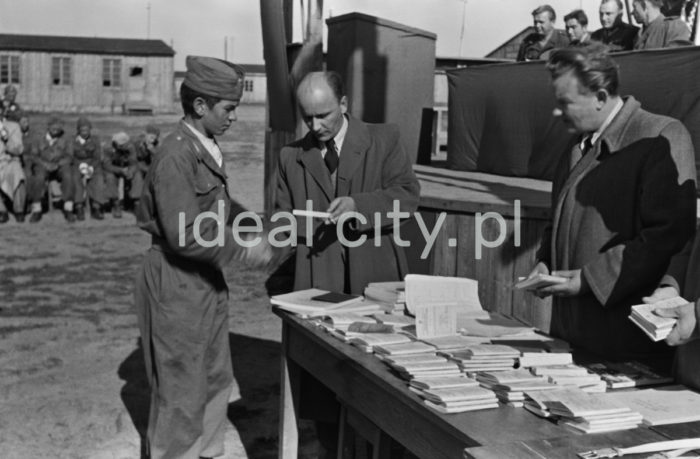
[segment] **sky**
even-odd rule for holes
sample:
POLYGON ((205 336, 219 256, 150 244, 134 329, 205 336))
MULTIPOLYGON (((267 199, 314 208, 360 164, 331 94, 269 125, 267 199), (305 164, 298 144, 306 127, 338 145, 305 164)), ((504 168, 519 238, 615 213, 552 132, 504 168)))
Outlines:
MULTIPOLYGON (((226 57, 235 62, 246 64, 264 64, 263 56, 260 11, 260 1, 276 1, 269 0, 0 0, 0 29, 1 33, 125 38, 146 38, 161 39, 175 49, 175 70, 184 70, 185 56, 189 54, 207 55, 221 58, 226 57)), ((337 16, 352 12, 359 12, 387 19, 438 34, 435 53, 440 57, 483 57, 532 22, 530 11, 547 0, 324 0, 324 17, 337 16)), ((582 8, 589 15, 589 30, 600 28, 597 11, 601 0, 549 0, 558 14, 556 26, 563 29, 563 16, 574 9, 582 8)))

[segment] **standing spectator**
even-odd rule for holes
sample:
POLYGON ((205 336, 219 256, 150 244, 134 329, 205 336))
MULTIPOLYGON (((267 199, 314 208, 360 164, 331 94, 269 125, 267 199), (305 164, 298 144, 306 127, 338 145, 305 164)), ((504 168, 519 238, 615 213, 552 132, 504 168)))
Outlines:
POLYGON ((75 213, 78 220, 85 220, 85 206, 86 192, 90 202, 90 214, 93 219, 103 220, 102 206, 106 203, 104 180, 102 172, 102 150, 100 139, 92 133, 92 124, 86 117, 80 117, 77 122, 77 134, 72 143, 72 155, 74 159, 74 174, 76 178, 76 198, 75 213))
POLYGON ((673 255, 680 251, 693 234, 696 220, 694 151, 688 130, 678 120, 646 112, 632 96, 622 97, 618 94, 619 79, 617 65, 597 47, 565 48, 553 53, 548 64, 557 105, 554 112, 572 132, 580 135, 568 154, 562 155, 554 175, 552 195, 552 224, 544 237, 537 257, 539 261, 532 273, 551 273, 567 278, 566 282, 537 290, 541 294, 554 294, 551 333, 575 346, 613 360, 643 358, 653 354, 661 356, 671 351, 668 347, 653 342, 628 319, 631 305, 640 303, 651 292, 663 275, 673 255))
POLYGON ((591 37, 593 41, 597 41, 607 45, 610 52, 627 51, 633 49, 637 35, 639 31, 638 27, 623 22, 623 8, 621 0, 602 0, 599 11, 602 28, 592 33, 591 37))
POLYGON ((525 37, 522 41, 518 52, 517 61, 526 61, 542 59, 547 59, 552 50, 559 48, 566 47, 569 43, 565 33, 563 31, 555 29, 554 25, 556 18, 556 14, 553 8, 549 5, 542 5, 532 11, 533 23, 536 31, 525 37))
POLYGON ((16 122, 18 122, 21 115, 21 109, 19 105, 15 100, 17 96, 17 88, 13 85, 10 84, 5 87, 4 92, 4 96, 2 102, 2 118, 5 119, 16 122))
POLYGON ((23 222, 25 217, 26 191, 26 180, 21 160, 23 152, 22 134, 20 125, 16 122, 7 119, 0 123, 0 224, 9 221, 9 213, 5 204, 5 200, 11 201, 16 221, 23 222))
POLYGON ((636 40, 634 47, 635 50, 651 49, 684 46, 693 45, 690 41, 690 30, 687 24, 681 19, 677 17, 667 17, 660 11, 664 4, 663 0, 633 0, 633 16, 638 23, 643 24, 643 27, 636 40))
POLYGON ((123 179, 123 185, 124 195, 128 195, 136 207, 141 194, 143 185, 143 177, 138 171, 138 162, 136 148, 134 144, 125 132, 120 132, 113 135, 111 144, 111 148, 104 152, 103 167, 106 189, 106 194, 107 198, 111 203, 113 218, 121 218, 122 214, 123 204, 119 195, 119 181, 123 179))
POLYGON ((75 180, 72 157, 70 153, 69 143, 64 136, 63 121, 56 117, 49 120, 47 134, 34 142, 30 149, 30 155, 25 157, 26 167, 29 172, 27 179, 27 198, 31 205, 29 222, 34 223, 42 219, 42 210, 41 203, 47 191, 48 180, 60 180, 63 205, 63 213, 67 222, 72 223, 76 220, 74 212, 75 190, 75 180))
POLYGON ((589 44, 591 39, 587 29, 588 21, 587 15, 581 9, 573 11, 564 17, 566 27, 566 31, 570 41, 570 46, 585 46, 589 44))
POLYGON ((138 173, 144 178, 154 158, 159 143, 160 131, 155 125, 147 125, 145 131, 145 133, 136 145, 137 149, 138 173))

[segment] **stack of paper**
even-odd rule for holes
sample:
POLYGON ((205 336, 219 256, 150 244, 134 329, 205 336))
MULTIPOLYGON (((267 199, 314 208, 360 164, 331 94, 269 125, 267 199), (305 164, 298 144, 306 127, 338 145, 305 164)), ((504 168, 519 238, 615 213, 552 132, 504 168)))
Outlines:
POLYGON ((572 364, 564 365, 538 366, 529 369, 534 374, 546 377, 551 382, 561 386, 567 385, 572 386, 576 386, 587 392, 605 392, 606 388, 606 384, 598 375, 590 373, 585 367, 572 364))
POLYGON ((420 341, 411 341, 397 344, 375 345, 373 346, 373 350, 376 354, 381 355, 397 356, 400 355, 410 355, 414 354, 429 353, 434 354, 436 350, 435 347, 420 341))
POLYGON ((498 408, 498 402, 493 392, 487 389, 476 386, 462 387, 424 390, 422 396, 425 398, 424 403, 429 407, 442 413, 453 413, 471 411, 494 408, 498 408))
POLYGON ((467 347, 462 350, 445 352, 441 354, 457 363, 464 372, 473 373, 481 371, 508 370, 513 368, 517 358, 521 355, 518 350, 509 346, 488 344, 481 345, 472 345, 467 347))
POLYGON ((367 301, 361 297, 352 298, 336 302, 313 299, 331 293, 329 291, 317 289, 306 289, 285 294, 272 296, 270 300, 271 304, 283 310, 305 317, 309 317, 341 312, 346 313, 356 313, 369 314, 375 312, 381 311, 381 307, 375 303, 367 301))
POLYGON ((630 320, 636 324, 646 334, 654 341, 659 341, 665 339, 671 331, 677 320, 674 318, 667 318, 656 315, 653 311, 658 308, 664 309, 671 308, 688 303, 683 297, 677 296, 672 298, 664 300, 651 304, 641 304, 632 306, 631 311, 630 320))
POLYGON ((490 313, 486 311, 465 311, 457 314, 457 326, 461 334, 468 336, 491 338, 508 338, 512 339, 521 336, 528 336, 534 333, 534 328, 526 325, 516 320, 498 313, 490 313))
POLYGON ((432 376, 428 376, 412 379, 409 384, 410 388, 420 391, 461 387, 475 387, 479 385, 477 381, 461 374, 457 376, 442 376, 436 377, 432 376))
POLYGON ((370 323, 377 324, 376 320, 370 317, 367 317, 357 313, 335 312, 330 312, 320 315, 311 317, 309 318, 319 319, 323 325, 339 330, 347 330, 352 323, 370 323))
POLYGON ((514 286, 515 289, 521 289, 533 291, 543 287, 553 286, 559 284, 564 283, 569 279, 559 276, 555 276, 539 273, 529 278, 519 278, 519 281, 514 286))
POLYGON ((481 344, 488 344, 489 340, 484 338, 476 337, 469 337, 461 335, 457 335, 453 336, 446 336, 423 339, 423 341, 435 347, 439 351, 448 351, 463 350, 469 346, 481 344))
POLYGON ((573 363, 572 353, 568 352, 552 353, 548 352, 522 352, 522 354, 519 358, 519 367, 524 368, 552 365, 566 365, 573 363))
POLYGON ((384 310, 388 312, 397 311, 403 311, 405 307, 405 291, 404 282, 400 281, 394 282, 376 282, 368 284, 364 291, 364 297, 370 301, 379 303, 384 306, 384 310))
POLYGON ((512 406, 521 407, 525 399, 524 391, 529 391, 552 390, 558 388, 555 384, 550 382, 544 377, 534 375, 528 371, 523 369, 516 369, 514 370, 487 372, 480 372, 476 374, 476 379, 482 387, 487 388, 494 391, 500 402, 512 406))
POLYGON ((350 343, 369 353, 373 352, 373 346, 381 346, 411 342, 412 340, 407 335, 396 333, 358 333, 351 337, 350 343))
POLYGON ((406 327, 415 326, 415 318, 403 314, 391 313, 386 314, 384 313, 377 313, 372 315, 378 322, 383 324, 392 325, 396 328, 404 329, 406 327))
POLYGON ((418 378, 422 378, 448 376, 460 376, 462 374, 458 366, 453 362, 448 361, 432 354, 427 354, 437 358, 436 360, 425 362, 396 361, 390 365, 393 369, 399 373, 399 376, 408 381, 418 378))
POLYGON ((548 391, 526 392, 527 399, 525 408, 539 415, 539 411, 558 418, 558 422, 565 427, 576 432, 593 433, 616 431, 636 428, 642 421, 642 415, 626 406, 611 400, 602 398, 607 394, 591 394, 574 387, 548 391))
POLYGON ((641 413, 643 417, 643 423, 647 425, 660 425, 700 421, 700 394, 680 385, 654 389, 647 389, 632 391, 623 391, 609 392, 601 395, 606 402, 621 404, 641 413))
POLYGON ((612 389, 658 385, 672 382, 673 378, 669 375, 660 373, 651 369, 649 366, 635 361, 622 362, 596 363, 588 365, 589 369, 600 376, 606 384, 608 388, 612 389))

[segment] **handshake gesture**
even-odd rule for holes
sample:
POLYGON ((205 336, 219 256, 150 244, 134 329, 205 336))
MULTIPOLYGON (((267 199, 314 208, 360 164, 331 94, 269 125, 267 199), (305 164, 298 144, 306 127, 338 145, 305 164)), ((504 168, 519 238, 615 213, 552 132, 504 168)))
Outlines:
POLYGON ((268 272, 272 272, 287 258, 293 253, 291 247, 276 247, 271 245, 267 236, 267 232, 256 234, 259 239, 255 241, 250 240, 251 244, 247 247, 241 246, 234 259, 243 263, 250 268, 255 269, 262 269, 268 272))

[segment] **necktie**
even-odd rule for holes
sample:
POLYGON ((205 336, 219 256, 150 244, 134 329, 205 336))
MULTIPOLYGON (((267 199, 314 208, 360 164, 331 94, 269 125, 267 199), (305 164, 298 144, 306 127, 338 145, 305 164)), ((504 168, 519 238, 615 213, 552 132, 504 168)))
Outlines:
POLYGON ((592 136, 588 135, 582 142, 577 143, 573 150, 571 155, 570 168, 571 169, 589 152, 592 147, 592 136))
POLYGON ((331 175, 335 172, 338 166, 339 160, 338 152, 337 147, 333 139, 326 142, 326 147, 327 151, 324 157, 324 161, 331 175))

